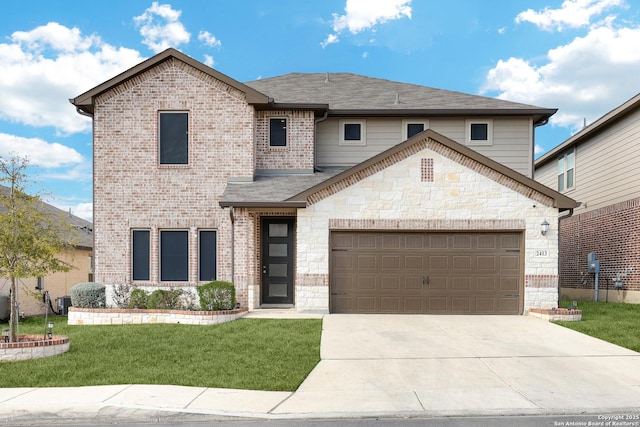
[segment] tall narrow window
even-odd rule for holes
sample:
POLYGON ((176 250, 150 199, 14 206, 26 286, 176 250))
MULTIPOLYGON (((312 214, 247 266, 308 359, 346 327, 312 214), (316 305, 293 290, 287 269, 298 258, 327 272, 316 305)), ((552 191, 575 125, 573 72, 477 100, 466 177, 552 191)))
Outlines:
POLYGON ((132 281, 148 281, 150 278, 150 234, 149 230, 132 230, 132 281))
POLYGON ((160 281, 188 281, 189 277, 188 246, 188 231, 184 230, 164 230, 160 232, 160 281))
POLYGON ((270 118, 269 123, 269 142, 270 146, 278 147, 282 147, 287 145, 287 118, 270 118))
POLYGON ((159 163, 162 165, 179 165, 188 164, 188 113, 184 112, 159 112, 159 163))
POLYGON ((562 191, 570 189, 575 186, 575 149, 571 149, 562 155, 558 158, 558 191, 562 192, 562 191))
POLYGON ((216 279, 217 273, 217 238, 216 231, 210 230, 201 230, 199 233, 199 281, 211 281, 216 279))

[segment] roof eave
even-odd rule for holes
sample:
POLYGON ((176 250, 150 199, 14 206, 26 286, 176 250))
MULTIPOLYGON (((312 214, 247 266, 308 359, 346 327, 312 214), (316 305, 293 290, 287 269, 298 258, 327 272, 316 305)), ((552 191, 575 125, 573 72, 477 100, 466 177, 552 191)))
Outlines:
POLYGON ((489 108, 483 109, 466 109, 462 108, 458 109, 451 108, 445 109, 396 108, 389 108, 385 109, 329 109, 329 115, 334 116, 431 116, 438 117, 463 116, 533 116, 535 124, 545 121, 558 111, 555 109, 493 109, 489 108))
POLYGON ((169 48, 164 51, 142 62, 106 81, 84 93, 69 100, 72 104, 86 112, 92 115, 95 99, 97 96, 126 81, 171 58, 175 58, 190 65, 195 68, 237 89, 245 94, 247 103, 253 105, 268 104, 270 100, 269 97, 254 89, 229 77, 194 59, 173 48, 169 48))
POLYGON ((219 206, 223 208, 233 207, 236 208, 305 208, 307 204, 306 200, 302 200, 272 201, 236 201, 224 200, 219 202, 219 206))

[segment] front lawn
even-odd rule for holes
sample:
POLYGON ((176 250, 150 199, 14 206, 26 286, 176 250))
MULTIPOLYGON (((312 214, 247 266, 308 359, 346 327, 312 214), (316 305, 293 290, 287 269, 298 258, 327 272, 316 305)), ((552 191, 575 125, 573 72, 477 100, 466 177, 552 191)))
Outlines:
MULTIPOLYGON (((563 326, 635 351, 640 352, 640 304, 612 303, 580 301, 577 304, 577 308, 582 311, 582 321, 576 322, 554 322, 563 326)), ((560 306, 565 307, 570 303, 565 303, 560 306)))
MULTIPOLYGON (((26 361, 0 363, 1 387, 55 387, 122 384, 162 384, 206 387, 282 391, 294 391, 320 360, 321 319, 242 319, 222 324, 206 326, 171 324, 126 325, 122 326, 68 326, 66 316, 54 317, 54 335, 67 335, 70 339, 70 351, 62 355, 26 361)), ((44 318, 30 318, 20 323, 20 334, 42 334, 44 329, 44 318)), ((8 326, 0 324, 0 329, 8 326)))

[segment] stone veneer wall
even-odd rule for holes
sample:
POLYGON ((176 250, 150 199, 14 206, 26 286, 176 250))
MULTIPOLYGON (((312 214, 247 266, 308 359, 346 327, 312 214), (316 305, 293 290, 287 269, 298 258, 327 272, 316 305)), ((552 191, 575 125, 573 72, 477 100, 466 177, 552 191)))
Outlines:
POLYGON ((43 339, 42 335, 21 335, 17 337, 20 341, 12 343, 0 343, 0 362, 4 362, 28 360, 53 356, 67 352, 69 349, 69 341, 68 337, 62 336, 54 336, 50 339, 43 339))
POLYGON ((524 309, 557 307, 558 289, 557 285, 558 235, 555 226, 558 212, 546 197, 507 179, 469 160, 462 159, 463 165, 451 159, 452 154, 441 148, 440 153, 424 146, 413 150, 409 157, 393 162, 385 159, 385 164, 360 173, 359 181, 355 179, 349 185, 337 183, 335 192, 328 188, 322 197, 316 197, 312 205, 297 212, 297 257, 296 305, 299 310, 328 309, 329 229, 415 230, 432 231, 485 230, 523 230, 525 241, 524 266, 524 309), (433 182, 422 180, 422 158, 433 159, 433 182), (540 234, 540 224, 545 218, 552 226, 545 237, 540 234))
MULTIPOLYGON (((255 111, 245 100, 244 94, 216 79, 173 58, 96 97, 94 120, 94 179, 95 281, 111 286, 131 282, 131 229, 150 229, 151 263, 149 282, 135 282, 136 286, 172 286, 191 287, 198 284, 198 229, 217 229, 218 247, 217 275, 219 280, 232 281, 231 226, 229 210, 220 208, 218 204, 228 178, 252 179, 254 169, 255 111), (187 111, 189 115, 189 165, 159 166, 158 161, 158 111, 187 111), (158 233, 164 229, 189 230, 189 281, 161 283, 159 279, 159 254, 158 233)), ((236 279, 237 300, 246 308, 248 300, 247 283, 236 279)))
POLYGON ((599 301, 604 299, 608 287, 610 300, 617 300, 617 293, 613 285, 613 278, 620 277, 624 286, 620 300, 640 303, 640 198, 633 199, 583 213, 576 214, 560 222, 561 237, 560 250, 560 280, 562 292, 568 298, 594 298, 595 275, 587 272, 587 259, 589 252, 594 252, 600 261, 599 288, 599 301))
POLYGON ((68 320, 68 325, 117 325, 136 324, 165 323, 199 325, 211 325, 233 321, 247 314, 247 309, 242 309, 210 312, 212 311, 156 310, 130 309, 99 309, 77 308, 73 307, 69 309, 68 320))

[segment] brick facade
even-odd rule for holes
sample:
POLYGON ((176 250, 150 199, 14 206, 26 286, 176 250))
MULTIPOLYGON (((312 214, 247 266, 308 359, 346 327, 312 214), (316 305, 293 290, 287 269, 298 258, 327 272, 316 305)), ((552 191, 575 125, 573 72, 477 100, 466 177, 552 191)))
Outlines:
MULTIPOLYGON (((607 289, 614 290, 613 279, 618 277, 623 281, 625 292, 640 292, 640 197, 630 200, 580 214, 576 214, 560 222, 561 239, 560 276, 562 289, 595 289, 595 275, 587 272, 587 258, 589 252, 594 252, 600 262, 599 287, 600 297, 604 297, 603 291, 607 289)), ((593 291, 584 295, 593 296, 593 291)))
MULTIPOLYGON (((197 284, 198 247, 197 232, 201 229, 217 230, 218 248, 217 276, 221 280, 231 280, 231 222, 229 211, 219 207, 218 203, 229 178, 251 179, 254 171, 254 143, 255 113, 240 91, 178 60, 171 58, 97 97, 94 116, 94 202, 95 258, 96 280, 106 285, 116 285, 131 282, 131 229, 150 229, 151 276, 149 282, 135 282, 136 286, 193 286, 197 284), (175 111, 189 112, 189 165, 173 166, 160 166, 158 160, 158 111, 175 111), (158 231, 167 230, 189 230, 189 281, 159 283, 158 231)), ((246 283, 237 283, 238 299, 244 307, 247 303, 246 283)))
POLYGON ((289 170, 312 171, 314 167, 314 130, 315 124, 313 111, 261 111, 257 113, 256 136, 256 170, 289 170), (269 141, 269 118, 287 118, 287 145, 283 147, 271 147, 269 141))

